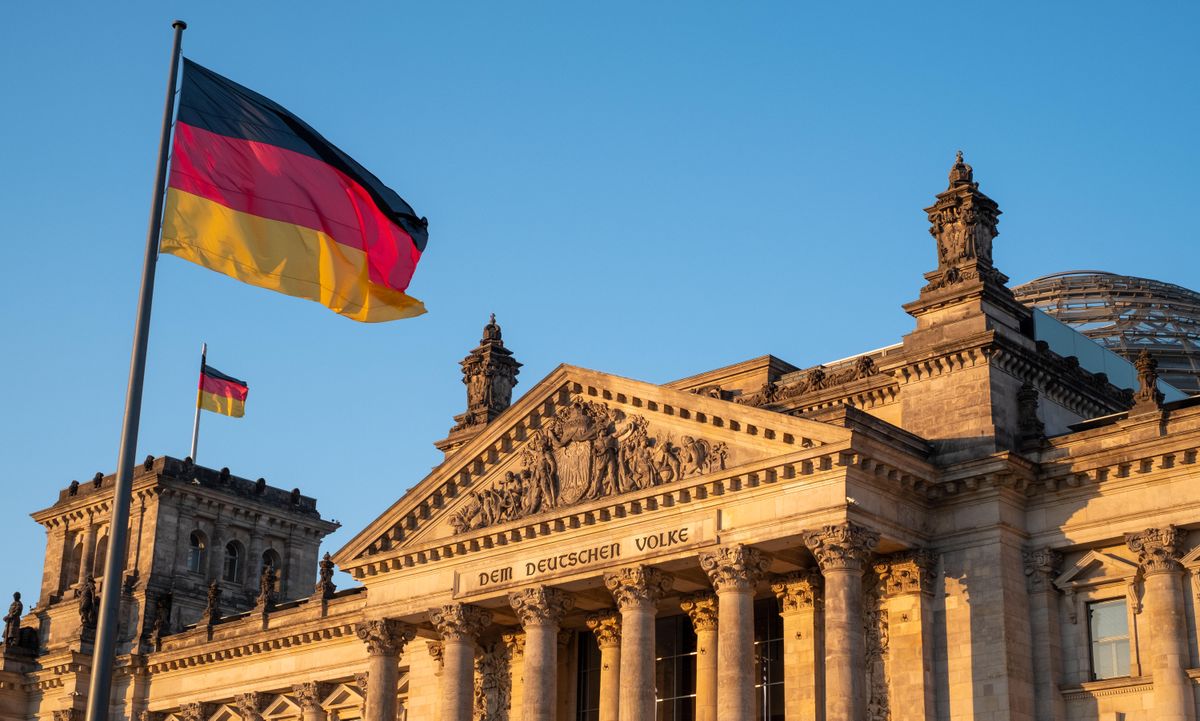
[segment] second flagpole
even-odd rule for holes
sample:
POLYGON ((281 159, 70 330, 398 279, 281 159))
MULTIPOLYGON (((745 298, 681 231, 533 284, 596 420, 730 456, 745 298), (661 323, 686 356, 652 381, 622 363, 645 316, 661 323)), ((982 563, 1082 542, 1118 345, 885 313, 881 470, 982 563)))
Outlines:
MULTIPOLYGON (((197 460, 197 453, 199 429, 201 415, 200 398, 200 389, 198 388, 197 395, 193 431, 189 456, 195 464, 197 460)), ((200 369, 200 383, 202 383, 206 365, 206 356, 207 344, 203 341, 200 369)))

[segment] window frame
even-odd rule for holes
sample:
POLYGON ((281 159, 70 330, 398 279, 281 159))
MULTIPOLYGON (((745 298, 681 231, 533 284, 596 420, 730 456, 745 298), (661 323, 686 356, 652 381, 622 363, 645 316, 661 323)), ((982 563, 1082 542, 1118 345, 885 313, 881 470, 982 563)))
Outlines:
POLYGON ((189 535, 189 540, 188 553, 185 562, 185 570, 190 573, 201 575, 206 573, 205 567, 207 558, 208 548, 208 540, 206 535, 199 529, 194 529, 189 535), (195 559, 195 568, 193 568, 193 559, 195 559))
MULTIPOLYGON (((1088 642, 1089 681, 1104 681, 1134 677, 1134 645, 1135 641, 1133 622, 1128 594, 1112 597, 1091 599, 1084 602, 1084 619, 1088 642), (1125 635, 1108 637, 1098 639, 1094 637, 1092 625, 1093 609, 1099 606, 1110 606, 1120 604, 1125 614, 1125 635), (1108 644, 1123 639, 1126 645, 1125 673, 1102 677, 1097 674, 1096 654, 1097 644, 1108 644)), ((1114 659, 1120 658, 1114 652, 1114 659)))

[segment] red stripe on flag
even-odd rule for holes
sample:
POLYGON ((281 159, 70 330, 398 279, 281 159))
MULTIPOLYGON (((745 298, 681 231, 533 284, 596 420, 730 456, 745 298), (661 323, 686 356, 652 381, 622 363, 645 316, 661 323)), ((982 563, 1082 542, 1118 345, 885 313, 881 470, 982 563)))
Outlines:
POLYGON ((238 400, 245 401, 248 394, 248 387, 237 384, 226 380, 213 377, 206 374, 201 374, 199 386, 200 390, 221 396, 233 398, 238 400))
POLYGON ((366 252, 369 280, 400 291, 406 290, 421 255, 410 236, 379 209, 366 190, 343 172, 315 158, 269 144, 219 135, 179 122, 176 126, 169 186, 219 203, 233 210, 322 231, 339 243, 366 252))

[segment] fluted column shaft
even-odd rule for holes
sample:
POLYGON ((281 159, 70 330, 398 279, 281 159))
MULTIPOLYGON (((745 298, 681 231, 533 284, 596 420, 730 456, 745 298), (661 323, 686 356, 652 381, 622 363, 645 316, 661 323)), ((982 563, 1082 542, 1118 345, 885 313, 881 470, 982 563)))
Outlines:
POLYGON ((563 613, 573 607, 573 599, 559 590, 542 586, 524 589, 510 594, 509 600, 521 621, 525 631, 524 669, 522 711, 524 721, 555 721, 557 684, 557 653, 559 624, 563 613))
POLYGON ((824 586, 824 604, 826 687, 826 721, 861 721, 866 717, 867 705, 865 691, 865 639, 863 631, 863 570, 865 559, 878 542, 879 533, 849 521, 841 524, 829 525, 805 535, 805 542, 816 558, 823 574, 824 586))
POLYGON ((605 583, 617 604, 621 614, 620 681, 619 721, 638 721, 655 718, 655 653, 656 649, 655 626, 656 607, 659 600, 672 586, 674 578, 657 569, 641 565, 621 569, 605 575, 605 583))
POLYGON ((357 635, 368 647, 368 662, 367 666, 369 685, 365 706, 364 721, 395 721, 398 674, 398 658, 405 646, 415 635, 415 628, 390 619, 367 621, 357 626, 357 635))
POLYGON ((822 629, 819 615, 821 575, 814 569, 792 573, 772 581, 772 590, 779 600, 782 621, 784 676, 784 721, 816 721, 824 716, 824 666, 821 641, 822 629))
POLYGON ((680 605, 690 619, 697 638, 696 657, 696 688, 695 717, 696 721, 718 721, 717 711, 718 681, 718 601, 716 595, 711 593, 691 594, 681 599, 680 605))
POLYGON ((1173 525, 1126 535, 1127 546, 1139 554, 1139 561, 1144 573, 1144 607, 1149 619, 1150 666, 1153 683, 1153 717, 1158 721, 1195 721, 1196 715, 1192 684, 1187 674, 1190 663, 1183 596, 1181 557, 1185 533, 1173 525))
POLYGON ((619 721, 621 634, 620 614, 610 611, 593 614, 587 618, 587 625, 594 633, 600 652, 600 691, 598 721, 619 721))
POLYGON ((754 678, 754 626, 753 607, 755 587, 770 564, 770 557, 753 548, 739 544, 719 548, 713 552, 700 554, 700 564, 708 576, 718 599, 718 675, 717 718, 721 721, 753 721, 755 712, 754 678))
POLYGON ((474 695, 474 659, 477 639, 480 632, 491 623, 492 613, 477 607, 461 604, 449 604, 429 612, 429 619, 442 637, 443 649, 443 671, 440 683, 441 689, 440 718, 444 721, 472 721, 474 695))

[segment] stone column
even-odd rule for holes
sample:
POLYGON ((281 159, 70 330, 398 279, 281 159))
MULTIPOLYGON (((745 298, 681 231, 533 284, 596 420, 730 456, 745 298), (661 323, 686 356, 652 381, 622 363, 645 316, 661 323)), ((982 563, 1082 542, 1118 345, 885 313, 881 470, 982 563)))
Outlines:
POLYGON ((619 721, 621 633, 620 615, 612 610, 589 615, 586 626, 594 633, 600 652, 600 682, 599 721, 619 721))
POLYGON ((96 527, 90 515, 84 522, 82 541, 82 549, 78 571, 77 583, 82 588, 88 576, 93 575, 93 564, 96 542, 96 527))
POLYGON ((933 615, 932 604, 937 557, 921 549, 892 555, 879 560, 874 567, 878 577, 882 611, 887 629, 887 686, 876 691, 886 695, 893 721, 934 721, 936 717, 933 669, 933 615))
POLYGON ((700 554, 700 565, 707 574, 718 598, 719 607, 718 626, 718 718, 722 721, 753 721, 756 708, 754 692, 754 628, 753 607, 755 586, 770 565, 770 557, 753 548, 738 544, 719 548, 713 552, 700 554))
POLYGON ((1047 721, 1064 721, 1066 714, 1065 702, 1059 690, 1059 683, 1062 672, 1062 656, 1061 633, 1059 622, 1058 592, 1052 582, 1060 571, 1062 555, 1048 548, 1031 551, 1023 553, 1030 600, 1031 634, 1033 640, 1032 665, 1034 684, 1034 718, 1047 721))
POLYGON ((525 644, 522 710, 523 716, 522 721, 555 721, 557 680, 557 636, 562 615, 574 606, 573 598, 560 590, 543 586, 538 586, 510 593, 509 600, 525 630, 525 644))
POLYGON ((711 593, 697 593, 683 597, 680 602, 681 609, 689 616, 697 639, 695 721, 718 721, 717 708, 718 684, 718 603, 716 595, 711 593))
POLYGON ((471 721, 474 697, 474 663, 476 643, 479 634, 491 623, 492 614, 484 609, 464 604, 449 604, 429 612, 429 619, 441 636, 443 645, 443 671, 441 679, 440 714, 441 721, 471 721))
POLYGON ((327 721, 328 714, 321 704, 327 692, 321 683, 314 682, 307 682, 293 686, 293 694, 302 709, 302 721, 327 721))
POLYGON ((840 524, 826 525, 821 530, 805 533, 805 542, 816 558, 824 578, 824 606, 826 686, 826 721, 860 721, 866 717, 867 706, 865 691, 865 636, 863 630, 863 570, 865 559, 879 541, 878 532, 848 521, 840 524))
POLYGON ((396 705, 398 674, 398 658, 407 643, 415 637, 415 630, 412 626, 389 619, 375 619, 357 624, 356 633, 367 646, 369 655, 367 674, 369 689, 366 695, 364 721, 396 721, 396 705))
POLYGON ((508 721, 523 721, 523 709, 522 705, 523 697, 524 659, 525 635, 519 632, 503 633, 502 640, 508 649, 510 677, 510 704, 508 721))
POLYGON ((655 622, 657 603, 673 584, 673 577, 649 566, 638 565, 619 569, 605 575, 605 584, 616 602, 621 614, 622 643, 620 650, 620 682, 619 721, 638 721, 655 718, 655 653, 656 649, 655 622))
POLYGON ((1182 581, 1183 569, 1179 559, 1183 556, 1186 532, 1170 524, 1163 528, 1151 528, 1139 533, 1125 534, 1128 548, 1137 553, 1144 576, 1144 608, 1149 618, 1146 636, 1150 643, 1150 666, 1153 683, 1153 717, 1158 721, 1195 721, 1196 715, 1192 684, 1187 674, 1190 663, 1182 581))
POLYGON ((820 605, 821 574, 815 569, 807 569, 776 578, 770 586, 779 600, 782 621, 784 676, 784 721, 816 721, 824 717, 824 666, 822 637, 823 633, 820 605))

